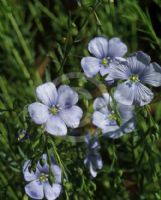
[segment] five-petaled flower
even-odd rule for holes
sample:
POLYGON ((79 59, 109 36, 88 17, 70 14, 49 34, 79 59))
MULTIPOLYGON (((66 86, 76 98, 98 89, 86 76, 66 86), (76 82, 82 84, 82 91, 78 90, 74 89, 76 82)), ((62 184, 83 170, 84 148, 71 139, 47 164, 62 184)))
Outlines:
POLYGON ((155 63, 150 63, 151 59, 148 55, 140 51, 135 53, 131 56, 127 58, 127 62, 125 62, 121 64, 116 64, 114 68, 110 68, 109 77, 108 75, 107 80, 115 79, 116 80, 123 80, 124 82, 118 85, 114 94, 114 96, 117 101, 126 105, 136 105, 143 106, 151 102, 153 98, 153 94, 151 90, 143 84, 148 84, 156 87, 161 86, 161 73, 159 73, 159 68, 157 64, 155 63))
POLYGON ((100 149, 100 145, 98 140, 95 136, 93 139, 90 135, 91 134, 87 134, 85 137, 85 141, 87 145, 87 150, 86 157, 84 161, 85 166, 88 168, 92 177, 96 177, 97 175, 97 171, 98 169, 102 169, 103 165, 102 158, 99 152, 97 151, 100 149))
POLYGON ((33 121, 37 124, 45 124, 45 128, 47 132, 53 135, 66 135, 67 133, 67 127, 73 128, 77 128, 79 125, 81 117, 82 119, 83 112, 81 108, 75 105, 78 101, 78 94, 72 89, 69 86, 65 85, 61 85, 57 90, 54 84, 50 82, 48 82, 37 87, 36 89, 36 93, 37 97, 42 103, 37 102, 30 104, 28 108, 29 112, 30 115, 33 121))
POLYGON ((95 99, 93 106, 94 108, 94 112, 92 118, 92 120, 93 124, 102 130, 103 135, 107 136, 111 138, 117 138, 121 136, 125 133, 127 133, 132 132, 135 128, 135 121, 134 117, 135 117, 133 109, 134 109, 133 106, 129 106, 121 104, 117 104, 117 106, 114 105, 111 98, 108 93, 104 93, 103 96, 104 97, 99 97, 95 99), (115 106, 115 109, 111 109, 114 108, 115 106), (118 110, 118 114, 117 112, 118 110))
POLYGON ((122 58, 127 51, 127 47, 120 39, 115 37, 108 40, 107 38, 103 37, 95 37, 89 42, 88 47, 89 52, 95 57, 90 56, 82 58, 81 63, 81 65, 87 77, 91 77, 95 76, 99 71, 102 76, 103 76, 109 73, 109 68, 113 65, 110 65, 114 62, 119 61, 125 60, 122 58))
POLYGON ((29 160, 25 162, 23 169, 24 179, 28 182, 29 182, 25 187, 25 191, 27 195, 34 199, 43 199, 44 197, 48 200, 54 200, 58 197, 60 196, 62 190, 61 181, 61 175, 62 173, 60 167, 56 165, 54 160, 52 157, 52 163, 50 167, 52 174, 53 172, 54 179, 54 183, 51 184, 53 185, 50 185, 49 180, 49 166, 47 162, 47 155, 45 154, 43 154, 42 158, 44 162, 44 165, 42 166, 39 161, 36 166, 36 170, 35 172, 31 170, 31 172, 29 169, 31 165, 31 161, 29 160))

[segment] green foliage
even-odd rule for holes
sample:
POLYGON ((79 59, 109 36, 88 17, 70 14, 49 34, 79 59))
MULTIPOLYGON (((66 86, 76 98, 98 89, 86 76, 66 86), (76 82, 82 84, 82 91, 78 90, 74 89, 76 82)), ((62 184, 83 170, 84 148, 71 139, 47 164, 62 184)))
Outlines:
MULTIPOLYGON (((0 108, 0 199, 7 199, 16 200, 21 199, 25 200, 30 199, 25 195, 24 188, 25 184, 22 173, 22 167, 26 159, 31 159, 33 167, 35 163, 39 160, 42 153, 46 152, 50 156, 53 152, 58 164, 62 167, 63 173, 63 184, 64 192, 59 199, 88 200, 96 199, 107 200, 127 200, 131 199, 136 200, 161 200, 161 139, 160 132, 161 116, 160 89, 156 90, 159 94, 154 102, 148 107, 144 107, 144 112, 137 108, 138 115, 137 122, 138 128, 135 133, 126 135, 120 139, 116 140, 106 139, 100 138, 102 148, 101 153, 103 157, 104 166, 95 179, 91 179, 83 164, 83 160, 85 155, 85 147, 84 143, 79 143, 71 142, 45 134, 43 128, 34 125, 28 116, 27 105, 35 100, 34 92, 36 86, 43 82, 53 80, 59 76, 63 75, 61 78, 62 83, 68 83, 69 85, 83 88, 78 90, 80 97, 83 101, 82 106, 86 111, 84 121, 89 120, 89 114, 92 109, 92 96, 84 90, 86 86, 90 88, 90 92, 94 90, 94 96, 98 95, 95 88, 83 77, 79 79, 70 79, 62 74, 73 72, 81 72, 80 61, 83 56, 88 55, 87 46, 89 40, 97 35, 104 35, 109 37, 118 36, 126 43, 129 48, 129 52, 141 49, 150 54, 157 62, 161 64, 161 33, 159 28, 161 25, 161 8, 159 0, 151 0, 143 2, 135 0, 128 0, 112 1, 108 0, 56 1, 27 0, 29 1, 7 0, 0 0, 0 7, 0 108), (24 129, 27 129, 30 138, 22 142, 18 141, 16 134, 24 129)), ((83 134, 85 134, 85 128, 83 134)))

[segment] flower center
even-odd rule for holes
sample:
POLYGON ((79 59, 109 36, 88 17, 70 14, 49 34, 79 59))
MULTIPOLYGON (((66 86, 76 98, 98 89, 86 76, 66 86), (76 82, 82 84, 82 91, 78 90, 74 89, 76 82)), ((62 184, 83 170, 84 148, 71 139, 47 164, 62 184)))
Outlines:
POLYGON ((108 60, 105 58, 103 58, 101 63, 104 65, 107 65, 108 64, 108 60))
POLYGON ((108 116, 109 119, 112 120, 116 121, 117 119, 117 117, 115 113, 113 112, 112 111, 111 115, 108 116))
POLYGON ((138 75, 132 75, 130 78, 130 80, 134 83, 139 81, 138 75))
POLYGON ((39 181, 42 182, 46 182, 48 179, 48 175, 47 174, 41 173, 39 177, 39 181))
POLYGON ((58 113, 58 109, 59 108, 54 107, 50 108, 50 111, 52 115, 56 115, 58 113))

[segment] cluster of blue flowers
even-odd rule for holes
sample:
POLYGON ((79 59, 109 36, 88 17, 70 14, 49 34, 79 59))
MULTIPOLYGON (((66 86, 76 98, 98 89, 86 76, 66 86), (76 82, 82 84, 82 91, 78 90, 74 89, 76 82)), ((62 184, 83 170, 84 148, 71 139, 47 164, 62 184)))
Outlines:
POLYGON ((105 76, 105 81, 114 83, 115 81, 122 81, 121 83, 119 82, 114 94, 114 97, 116 101, 125 105, 135 105, 142 106, 147 104, 151 102, 153 98, 153 94, 151 90, 143 84, 148 84, 157 87, 161 85, 161 78, 160 67, 157 63, 153 62, 151 64, 151 59, 148 55, 141 51, 136 52, 127 58, 122 58, 127 51, 127 48, 125 44, 121 42, 120 38, 113 38, 108 41, 105 37, 96 37, 90 41, 88 45, 88 49, 91 54, 96 57, 86 57, 81 60, 81 64, 84 71, 87 77, 91 77, 95 76, 99 71, 102 76, 105 76))
MULTIPOLYGON (((135 117, 136 119, 135 108, 137 106, 143 106, 150 103, 154 96, 153 92, 144 84, 147 84, 156 87, 161 86, 161 79, 160 66, 156 63, 151 63, 150 56, 140 51, 133 54, 127 58, 123 57, 127 52, 127 46, 118 38, 113 38, 109 40, 104 37, 96 37, 88 43, 88 50, 93 55, 82 58, 81 63, 82 68, 86 76, 90 78, 99 73, 107 84, 114 89, 107 93, 103 93, 101 97, 96 98, 93 103, 93 113, 91 113, 91 123, 100 130, 103 136, 115 139, 127 133, 134 132, 136 125, 135 117)), ((75 128, 79 127, 80 121, 83 116, 83 111, 77 104, 79 99, 78 94, 70 87, 66 85, 62 85, 57 89, 53 82, 49 82, 36 87, 36 94, 38 101, 29 105, 28 109, 30 117, 36 124, 44 126, 46 132, 52 135, 59 136, 67 135, 68 129, 66 128, 75 128)), ((54 200, 60 195, 62 190, 61 181, 61 169, 55 163, 54 158, 50 167, 48 164, 45 154, 43 157, 46 163, 42 166, 38 161, 35 172, 29 170, 29 168, 31 161, 26 162, 23 170, 25 179, 28 183, 25 188, 26 193, 32 198, 37 199, 43 199, 44 197, 49 200, 54 200), (55 182, 51 185, 49 182, 49 166, 53 174, 55 182)), ((84 160, 84 164, 89 170, 92 177, 96 177, 97 173, 97 170, 103 168, 103 162, 99 152, 100 146, 97 135, 96 133, 94 138, 89 133, 85 137, 85 141, 87 145, 87 152, 84 160)))

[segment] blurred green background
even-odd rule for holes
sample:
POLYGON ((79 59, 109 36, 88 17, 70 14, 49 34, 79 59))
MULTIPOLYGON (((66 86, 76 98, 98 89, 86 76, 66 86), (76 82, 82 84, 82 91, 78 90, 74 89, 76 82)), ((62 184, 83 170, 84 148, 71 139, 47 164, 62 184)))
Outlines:
MULTIPOLYGON (((84 56, 88 55, 87 44, 94 36, 103 35, 109 38, 116 36, 121 38, 127 45, 129 49, 128 54, 134 51, 142 50, 151 55, 152 60, 161 64, 161 0, 146 0, 142 1, 136 0, 79 0, 64 0, 60 1, 56 0, 0 0, 0 200, 11 200, 28 199, 24 192, 24 187, 25 183, 23 179, 22 168, 24 161, 42 152, 43 146, 39 136, 39 130, 34 129, 35 134, 31 135, 31 139, 23 142, 18 142, 16 134, 23 129, 28 128, 29 119, 26 105, 35 101, 35 87, 43 82, 52 80, 61 75, 70 72, 81 72, 80 60, 84 56)), ((104 163, 104 167, 98 175, 96 179, 90 179, 88 172, 83 165, 85 150, 84 144, 73 144, 53 138, 57 147, 57 151, 67 170, 68 180, 63 178, 64 191, 59 199, 90 200, 161 200, 161 144, 160 127, 161 117, 160 88, 153 90, 157 94, 149 109, 138 110, 138 129, 135 133, 127 135, 115 141, 109 139, 101 140, 101 152, 104 163)), ((52 147, 48 147, 52 152, 52 147)), ((61 81, 70 81, 64 79, 61 81)))

